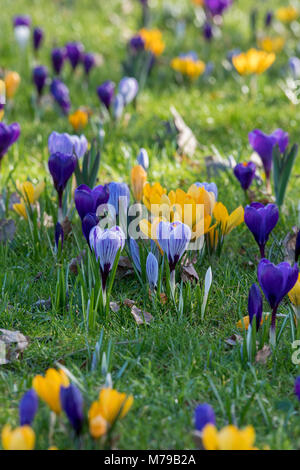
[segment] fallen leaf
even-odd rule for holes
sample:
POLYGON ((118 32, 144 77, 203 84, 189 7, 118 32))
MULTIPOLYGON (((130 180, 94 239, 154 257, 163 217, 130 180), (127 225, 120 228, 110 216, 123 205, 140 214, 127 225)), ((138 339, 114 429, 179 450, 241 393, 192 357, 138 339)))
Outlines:
POLYGON ((181 277, 181 278, 185 283, 188 282, 199 282, 199 277, 192 263, 188 265, 182 266, 181 277))
POLYGON ((5 329, 0 329, 0 364, 7 364, 15 360, 19 359, 19 357, 28 346, 29 342, 28 338, 18 331, 7 330, 5 329))
POLYGON ((123 304, 131 308, 134 304, 135 306, 135 302, 133 300, 129 299, 126 298, 123 302, 123 304))
POLYGON ((49 310, 51 307, 51 299, 50 297, 47 299, 41 299, 36 302, 35 302, 34 306, 39 308, 42 307, 46 310, 49 310))
POLYGON ((86 251, 84 250, 82 250, 79 255, 75 258, 71 259, 70 263, 69 264, 69 268, 70 272, 74 274, 74 275, 78 275, 78 265, 79 267, 86 253, 86 251))
POLYGON ((271 354, 271 349, 269 345, 264 345, 262 349, 261 350, 257 352, 255 359, 256 363, 265 364, 267 363, 267 361, 271 354))
POLYGON ((129 258, 130 257, 124 256, 120 256, 119 262, 118 266, 121 268, 127 268, 125 269, 132 268, 132 264, 129 258))
POLYGON ((120 303, 118 302, 110 302, 110 308, 113 312, 117 313, 120 309, 120 303))
POLYGON ((5 242, 13 240, 16 230, 15 222, 11 219, 1 219, 0 222, 0 242, 5 243, 5 242))
POLYGON ((233 334, 233 335, 225 340, 225 343, 229 345, 230 346, 234 346, 238 344, 242 344, 243 342, 243 337, 239 335, 233 334))
POLYGON ((135 320, 138 325, 145 324, 149 324, 153 319, 153 317, 149 312, 143 311, 138 308, 134 305, 131 309, 131 313, 133 316, 135 320))
POLYGON ((177 133, 177 143, 178 149, 180 154, 184 154, 191 157, 193 156, 198 145, 197 139, 192 131, 185 123, 183 119, 174 106, 171 106, 170 110, 173 117, 174 123, 177 133))
POLYGON ((62 223, 63 233, 64 231, 64 237, 67 237, 72 231, 72 226, 70 221, 68 217, 66 216, 62 223))
POLYGON ((283 241, 284 255, 284 259, 285 261, 291 263, 289 264, 293 264, 295 260, 295 255, 296 239, 298 232, 298 228, 294 226, 292 229, 292 231, 287 234, 283 241))

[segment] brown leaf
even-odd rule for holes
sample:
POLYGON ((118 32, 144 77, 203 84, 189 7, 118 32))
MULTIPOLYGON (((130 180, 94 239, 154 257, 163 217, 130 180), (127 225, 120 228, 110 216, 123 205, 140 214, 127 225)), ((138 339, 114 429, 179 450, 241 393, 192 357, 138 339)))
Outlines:
POLYGON ((120 303, 118 302, 110 302, 110 308, 113 312, 117 313, 120 309, 120 303))
POLYGON ((183 119, 176 109, 172 105, 170 109, 173 118, 175 127, 177 131, 177 144, 179 153, 187 155, 191 157, 193 156, 198 145, 197 139, 192 131, 185 123, 183 119))
POLYGON ((181 279, 182 277, 183 282, 199 282, 199 277, 192 263, 188 265, 182 266, 181 279))
POLYGON ((16 230, 15 222, 11 219, 1 219, 0 222, 0 242, 5 243, 5 242, 13 240, 16 230))
POLYGON ((62 228, 64 233, 64 237, 67 237, 72 231, 72 226, 70 221, 67 216, 66 216, 62 223, 62 228))
POLYGON ((118 267, 128 269, 132 268, 132 264, 129 258, 130 257, 124 256, 120 256, 118 267))
POLYGON ((86 250, 82 250, 79 255, 75 258, 72 259, 69 264, 69 268, 70 272, 74 274, 74 275, 78 275, 78 267, 81 263, 86 253, 86 250))
POLYGON ((41 299, 34 303, 34 306, 40 308, 42 307, 43 309, 48 310, 51 308, 51 297, 47 298, 49 299, 41 299))
POLYGON ((145 324, 149 324, 153 319, 153 317, 149 312, 143 311, 138 308, 134 305, 131 309, 131 313, 133 316, 135 320, 138 325, 145 324))
POLYGON ((285 261, 291 263, 289 264, 293 264, 295 260, 295 255, 296 239, 298 231, 297 227, 293 227, 291 232, 289 232, 286 236, 283 241, 284 255, 284 259, 285 261))
POLYGON ((261 350, 257 352, 255 359, 256 362, 262 364, 266 364, 268 359, 271 354, 271 349, 269 345, 264 345, 262 349, 261 350))
POLYGON ((160 297, 161 301, 162 304, 166 304, 168 300, 168 298, 166 294, 164 293, 160 293, 160 297))
POLYGON ((134 304, 135 306, 135 301, 126 298, 123 302, 123 304, 131 308, 134 304))
POLYGON ((238 344, 242 344, 243 342, 243 337, 239 335, 233 334, 233 335, 225 340, 225 343, 229 345, 230 346, 234 346, 238 344))
POLYGON ((19 357, 28 346, 29 342, 28 338, 18 331, 7 330, 5 329, 0 329, 0 364, 7 364, 13 361, 18 359, 19 357))

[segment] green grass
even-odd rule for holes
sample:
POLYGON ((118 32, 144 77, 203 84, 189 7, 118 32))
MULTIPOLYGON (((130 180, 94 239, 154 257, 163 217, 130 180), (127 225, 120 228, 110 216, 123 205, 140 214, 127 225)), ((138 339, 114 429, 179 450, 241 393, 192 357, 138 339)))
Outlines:
MULTIPOLYGON (((242 426, 252 424, 256 429, 258 447, 266 445, 273 449, 297 449, 300 445, 299 406, 292 387, 300 368, 292 364, 291 328, 288 321, 276 353, 265 365, 241 365, 238 348, 228 348, 223 341, 236 331, 236 322, 246 313, 248 289, 256 279, 257 247, 244 224, 227 237, 221 258, 203 259, 197 266, 201 284, 210 263, 213 271, 213 283, 204 322, 200 321, 200 305, 194 300, 191 311, 180 318, 171 303, 155 311, 133 275, 116 280, 111 300, 134 299, 137 305, 153 313, 154 321, 148 326, 136 326, 128 308, 123 306, 118 313, 111 312, 107 322, 98 317, 96 330, 87 332, 83 322, 78 287, 75 276, 69 275, 70 306, 64 313, 35 306, 37 300, 53 298, 60 264, 52 254, 47 237, 42 242, 42 250, 35 258, 26 222, 10 212, 17 224, 17 235, 11 244, 0 247, 0 282, 2 297, 0 309, 0 327, 20 331, 30 338, 30 345, 20 360, 0 367, 0 428, 7 422, 17 426, 19 398, 30 387, 32 378, 58 362, 65 365, 79 380, 85 388, 90 401, 96 398, 105 379, 100 366, 91 373, 91 356, 101 331, 104 331, 104 352, 111 341, 112 350, 109 368, 116 388, 135 396, 133 408, 118 426, 118 449, 194 448, 192 419, 195 405, 202 402, 211 403, 216 411, 218 428, 229 422, 242 426)), ((284 76, 282 69, 296 49, 297 39, 289 33, 286 48, 278 57, 272 69, 259 78, 258 94, 254 98, 240 92, 245 80, 223 70, 221 63, 229 50, 237 46, 244 50, 253 45, 249 28, 249 12, 258 2, 239 1, 225 17, 222 38, 207 46, 193 22, 193 12, 188 1, 169 2, 184 5, 180 16, 186 18, 186 36, 182 39, 174 38, 176 21, 170 17, 161 0, 153 11, 153 24, 162 30, 166 41, 166 51, 138 98, 137 109, 129 108, 130 124, 107 130, 99 177, 100 183, 116 180, 129 182, 130 171, 140 147, 148 149, 151 164, 148 177, 150 181, 159 181, 169 189, 180 187, 186 189, 195 181, 207 180, 204 157, 212 153, 213 144, 224 157, 230 154, 242 159, 249 159, 248 132, 257 127, 269 133, 279 126, 289 132, 291 142, 297 142, 300 117, 299 108, 292 106, 278 86, 278 81, 284 76), (215 62, 214 80, 200 80, 194 84, 177 85, 167 62, 175 55, 190 49, 196 50, 201 58, 215 62), (180 161, 175 154, 174 143, 164 133, 164 121, 170 119, 170 105, 174 105, 194 132, 200 144, 192 160, 180 161)), ((30 14, 35 24, 45 28, 46 39, 38 60, 50 66, 49 55, 53 43, 61 45, 70 40, 82 40, 87 50, 102 53, 104 64, 93 71, 87 87, 80 73, 72 75, 67 64, 63 77, 70 89, 73 111, 82 105, 89 106, 96 113, 100 110, 95 88, 106 79, 119 80, 122 76, 121 64, 126 54, 126 40, 140 28, 140 9, 137 1, 111 0, 109 9, 104 0, 68 1, 59 2, 18 0, 2 0, 0 55, 2 67, 20 72, 22 81, 12 108, 5 116, 8 122, 19 121, 22 131, 21 139, 4 158, 1 170, 2 187, 12 171, 8 186, 13 191, 13 181, 29 178, 34 181, 46 179, 48 190, 55 198, 47 168, 47 139, 52 130, 72 132, 68 121, 49 106, 38 120, 31 103, 33 91, 30 75, 33 57, 21 57, 13 38, 11 19, 17 12, 30 14)), ((290 183, 280 221, 269 242, 267 253, 275 263, 282 261, 282 238, 297 222, 300 162, 298 157, 290 183)), ((244 201, 241 189, 230 173, 223 173, 215 178, 219 191, 219 199, 232 210, 244 201)), ((81 247, 85 247, 78 218, 75 213, 72 220, 73 232, 64 245, 65 266, 79 252, 74 233, 81 247)), ((42 406, 34 427, 38 432, 38 447, 47 448, 48 425, 46 407, 42 406)), ((58 431, 54 440, 59 449, 68 448, 74 444, 58 431)), ((262 14, 269 7, 283 3, 277 0, 259 8, 262 14)), ((91 123, 84 132, 90 140, 95 134, 91 123)), ((286 300, 279 309, 281 313, 289 313, 289 306, 286 300)), ((49 238, 54 241, 53 228, 49 228, 49 238)))

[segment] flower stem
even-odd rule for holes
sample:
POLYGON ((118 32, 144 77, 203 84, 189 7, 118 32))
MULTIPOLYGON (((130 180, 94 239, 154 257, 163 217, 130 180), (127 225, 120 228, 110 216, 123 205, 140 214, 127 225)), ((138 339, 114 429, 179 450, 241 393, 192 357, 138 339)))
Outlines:
POLYGON ((175 278, 175 269, 170 272, 170 283, 172 296, 174 297, 175 291, 175 285, 176 287, 175 278))
POLYGON ((261 258, 265 258, 265 245, 260 245, 259 248, 260 248, 260 252, 261 258))
POLYGON ((270 344, 275 347, 276 345, 276 315, 278 306, 275 306, 272 311, 272 315, 270 331, 270 344))

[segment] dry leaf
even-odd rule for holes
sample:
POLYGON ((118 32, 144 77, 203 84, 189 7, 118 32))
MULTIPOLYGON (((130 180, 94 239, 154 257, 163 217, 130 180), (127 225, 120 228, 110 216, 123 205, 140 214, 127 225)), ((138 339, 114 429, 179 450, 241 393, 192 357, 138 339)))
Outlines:
POLYGON ((133 300, 129 299, 126 298, 123 302, 123 304, 131 308, 134 304, 135 306, 135 302, 133 300))
POLYGON ((262 349, 261 350, 257 352, 255 359, 256 363, 265 364, 267 363, 267 361, 271 354, 271 349, 269 345, 264 345, 262 349))
POLYGON ((11 219, 1 219, 0 222, 0 242, 5 243, 5 242, 13 240, 16 230, 15 222, 11 219))
POLYGON ((62 228, 64 233, 64 237, 67 237, 72 231, 72 226, 70 221, 67 216, 66 216, 62 223, 62 228))
POLYGON ((120 309, 120 303, 118 302, 110 302, 110 308, 113 312, 117 313, 120 309))
POLYGON ((49 298, 45 300, 46 299, 41 299, 36 302, 35 302, 34 306, 39 308, 42 307, 46 310, 49 310, 51 307, 51 299, 49 296, 49 298))
POLYGON ((130 257, 124 256, 120 256, 118 267, 128 269, 132 268, 132 264, 129 258, 130 257))
POLYGON ((289 264, 293 264, 295 260, 295 255, 296 239, 298 231, 297 227, 293 227, 291 232, 289 232, 286 236, 283 241, 284 255, 284 259, 285 261, 291 263, 289 264))
POLYGON ((196 283, 199 282, 199 277, 192 263, 188 265, 182 266, 181 278, 185 283, 188 282, 192 282, 196 281, 196 283))
POLYGON ((230 346, 236 346, 238 344, 242 344, 243 342, 243 337, 239 335, 233 334, 233 335, 225 340, 225 343, 229 345, 230 346))
POLYGON ((0 364, 7 364, 15 360, 19 359, 19 357, 28 346, 29 343, 28 338, 18 331, 13 331, 4 329, 0 329, 0 364))
POLYGON ((181 116, 175 108, 175 107, 171 106, 170 110, 174 120, 174 124, 178 134, 177 139, 178 150, 180 154, 185 154, 191 157, 193 156, 198 145, 197 140, 191 129, 187 126, 181 116))
POLYGON ((131 313, 133 316, 138 326, 139 325, 146 323, 144 324, 149 324, 153 319, 153 317, 149 312, 143 311, 138 308, 134 305, 131 309, 131 313))
POLYGON ((70 272, 74 274, 74 275, 78 275, 78 265, 79 267, 86 253, 85 249, 84 251, 83 249, 78 256, 70 261, 69 268, 70 272))
POLYGON ((160 297, 161 301, 162 304, 166 304, 168 300, 168 298, 166 294, 164 293, 160 293, 160 297))

